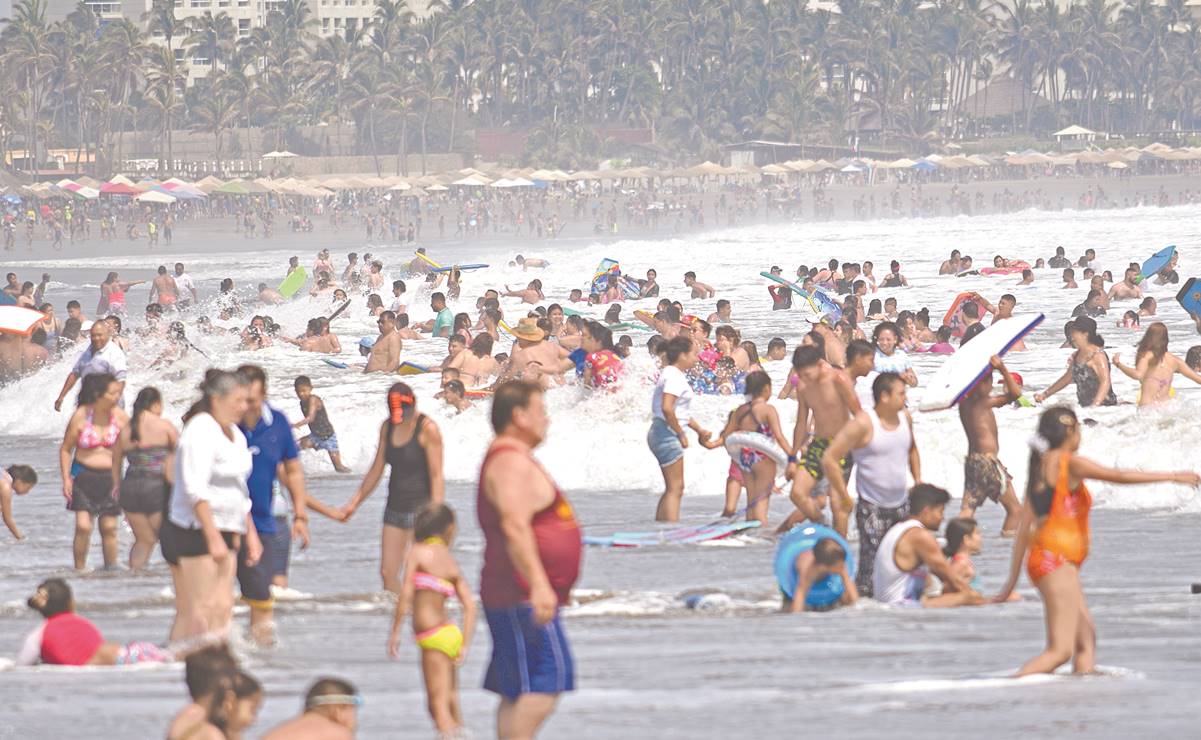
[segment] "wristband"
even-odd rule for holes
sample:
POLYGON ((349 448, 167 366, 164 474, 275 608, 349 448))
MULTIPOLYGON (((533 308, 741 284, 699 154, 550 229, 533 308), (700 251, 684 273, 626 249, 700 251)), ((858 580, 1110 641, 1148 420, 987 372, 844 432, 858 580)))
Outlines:
POLYGON ((790 464, 799 464, 799 458, 795 455, 788 455, 787 462, 790 464))

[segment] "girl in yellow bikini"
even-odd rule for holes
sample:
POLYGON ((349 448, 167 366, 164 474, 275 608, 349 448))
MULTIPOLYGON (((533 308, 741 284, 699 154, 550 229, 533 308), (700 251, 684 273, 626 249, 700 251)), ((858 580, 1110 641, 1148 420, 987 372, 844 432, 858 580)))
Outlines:
POLYGON ((1082 437, 1076 415, 1066 407, 1053 407, 1042 413, 1031 447, 1026 498, 1014 546, 1009 577, 996 602, 1008 600, 1018 580, 1023 558, 1029 577, 1044 601, 1047 633, 1046 650, 1024 664, 1017 674, 1050 673, 1072 659, 1074 673, 1090 673, 1095 668, 1095 631, 1078 575, 1090 547, 1089 514, 1092 500, 1084 480, 1089 479, 1122 484, 1168 482, 1199 486, 1201 478, 1194 472, 1159 472, 1123 471, 1103 466, 1076 454, 1082 437))
POLYGON ((456 530, 454 512, 444 504, 432 504, 418 514, 414 525, 415 543, 409 551, 390 635, 388 649, 391 657, 400 658, 400 631, 411 605, 416 642, 421 649, 421 663, 426 687, 428 707, 440 736, 452 736, 463 728, 458 689, 458 666, 464 662, 476 621, 476 607, 474 597, 450 549, 456 530), (447 617, 446 600, 457 596, 462 606, 463 620, 462 630, 447 617))

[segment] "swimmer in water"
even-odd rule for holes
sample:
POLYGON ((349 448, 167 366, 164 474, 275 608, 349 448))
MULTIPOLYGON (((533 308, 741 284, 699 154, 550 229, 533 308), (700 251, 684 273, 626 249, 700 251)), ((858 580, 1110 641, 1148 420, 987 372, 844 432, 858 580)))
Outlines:
POLYGON ((1167 402, 1174 394, 1172 383, 1175 374, 1179 373, 1196 383, 1201 384, 1201 375, 1178 357, 1168 351, 1168 329, 1162 322, 1154 322, 1147 329, 1136 350, 1136 363, 1133 368, 1122 363, 1119 355, 1114 354, 1113 365, 1130 378, 1140 382, 1139 407, 1157 405, 1167 402))
POLYGON ((546 299, 542 291, 542 284, 540 280, 536 279, 528 284, 526 288, 517 290, 511 290, 507 284, 503 295, 521 298, 523 303, 536 304, 546 299))
POLYGON ((414 637, 420 651, 429 712, 440 735, 448 738, 462 732, 463 723, 458 690, 458 668, 465 660, 474 630, 477 610, 475 598, 451 550, 457 529, 453 511, 445 504, 433 504, 419 513, 414 524, 415 542, 409 551, 404 568, 403 584, 397 602, 388 643, 388 655, 398 659, 401 653, 401 630, 408 612, 412 609, 414 637), (462 630, 449 619, 446 600, 457 597, 464 615, 462 630))
POLYGON ((938 275, 954 275, 959 273, 962 268, 962 263, 960 250, 956 249, 951 251, 949 258, 940 265, 939 271, 938 275))
POLYGON ((442 385, 442 390, 435 397, 440 397, 449 407, 453 408, 458 412, 462 412, 473 407, 473 403, 465 397, 466 390, 462 382, 457 379, 452 379, 442 385))
POLYGON ((36 471, 28 465, 12 465, 5 469, 0 471, 0 510, 5 524, 15 539, 21 540, 25 537, 15 522, 12 505, 14 495, 21 496, 28 494, 39 480, 36 471))
POLYGON ((1138 268, 1128 267, 1125 271, 1123 280, 1115 283, 1109 290, 1106 298, 1111 301, 1132 300, 1143 298, 1143 292, 1140 286, 1135 282, 1139 272, 1138 268))
POLYGON ((527 270, 531 268, 540 268, 545 269, 550 264, 547 260, 540 258, 526 258, 519 254, 515 258, 516 264, 521 266, 523 270, 527 270))
POLYGON ((732 307, 730 301, 726 299, 719 299, 716 305, 716 309, 714 313, 710 314, 707 320, 710 324, 727 324, 731 323, 731 317, 732 307))
POLYGON ((395 317, 390 311, 385 311, 379 315, 377 322, 379 334, 370 348, 368 360, 362 372, 366 373, 378 372, 393 373, 399 368, 403 342, 396 330, 395 317))
POLYGON ((687 271, 684 276, 684 285, 691 289, 691 298, 696 299, 706 299, 714 297, 715 291, 711 286, 697 281, 696 274, 692 271, 687 271))

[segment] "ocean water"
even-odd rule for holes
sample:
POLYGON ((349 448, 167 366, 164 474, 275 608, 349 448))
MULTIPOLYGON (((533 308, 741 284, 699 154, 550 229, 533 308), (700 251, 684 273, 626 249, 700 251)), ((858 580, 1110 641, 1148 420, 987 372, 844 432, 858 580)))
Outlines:
MULTIPOLYGON (((1097 483, 1093 554, 1083 574, 1099 632, 1099 678, 1002 679, 1042 646, 1042 612, 1035 591, 1023 581, 1021 603, 942 612, 896 611, 867 602, 856 608, 820 615, 780 616, 771 567, 772 541, 752 535, 706 545, 622 551, 590 550, 566 622, 576 650, 579 691, 564 699, 545 736, 718 736, 754 732, 775 736, 819 729, 845 737, 926 737, 934 727, 975 727, 987 737, 1057 734, 1115 738, 1150 726, 1174 737, 1195 733, 1195 687, 1201 684, 1201 599, 1188 595, 1189 582, 1201 579, 1195 533, 1201 522, 1201 494, 1173 485, 1115 487, 1097 483), (683 597, 701 593, 700 609, 687 608, 683 597)), ((1182 276, 1194 269, 1200 207, 814 224, 768 224, 675 239, 447 245, 429 249, 439 262, 490 262, 490 269, 466 274, 458 309, 475 315, 474 299, 486 289, 541 279, 551 301, 587 284, 600 258, 616 258, 631 275, 657 269, 663 296, 682 299, 688 312, 707 316, 714 301, 688 301, 682 273, 691 269, 733 303, 734 324, 763 350, 774 335, 794 345, 809 328, 800 311, 773 312, 760 271, 772 266, 872 260, 881 278, 891 258, 900 260, 911 287, 875 293, 940 317, 958 292, 976 289, 994 302, 1006 291, 1018 296, 1018 312, 1041 311, 1048 319, 1007 362, 1034 394, 1060 375, 1071 350, 1061 349, 1063 324, 1087 290, 1063 291, 1058 270, 1040 270, 1030 287, 1011 277, 938 277, 937 266, 954 247, 986 266, 995 254, 1032 261, 1064 246, 1070 258, 1094 247, 1100 264, 1115 272, 1171 243, 1180 247, 1182 276), (517 252, 549 259, 548 269, 524 272, 507 264, 517 252)), ((185 695, 177 669, 15 669, 7 662, 36 621, 22 603, 39 580, 53 574, 71 578, 81 608, 111 640, 165 639, 172 610, 167 569, 157 555, 149 574, 69 572, 71 520, 59 492, 57 445, 67 418, 51 407, 71 359, 0 389, 0 445, 3 461, 35 464, 43 482, 15 506, 26 542, 0 534, 0 686, 7 700, 0 717, 0 737, 79 735, 79 719, 104 716, 109 737, 156 736, 185 695)), ((292 557, 292 594, 279 604, 281 646, 269 652, 242 647, 245 662, 269 691, 257 732, 294 713, 307 683, 318 675, 339 674, 357 683, 368 699, 361 713, 363 737, 431 737, 414 646, 397 662, 384 655, 391 606, 378 589, 378 539, 384 494, 378 491, 348 525, 314 519, 313 547, 292 557)), ((592 395, 570 386, 548 394, 552 429, 538 456, 574 503, 588 535, 649 529, 662 478, 645 444, 653 366, 644 349, 649 332, 632 331, 635 349, 626 382, 617 393, 592 395)), ((298 412, 290 381, 307 373, 327 405, 352 475, 337 476, 323 453, 303 453, 311 494, 336 505, 348 499, 371 460, 391 378, 339 371, 282 343, 259 352, 239 351, 236 338, 190 332, 191 340, 222 367, 257 361, 271 376, 270 401, 292 416, 298 412)), ((55 276, 47 298, 59 307, 77 297, 90 315, 103 274, 117 269, 124 279, 149 279, 157 262, 184 261, 206 298, 226 276, 243 288, 280 280, 291 253, 310 266, 315 248, 250 247, 235 239, 179 236, 170 259, 131 248, 127 256, 6 260, 3 267, 30 279, 47 270, 55 276)), ((1176 401, 1164 410, 1140 412, 1131 404, 1090 411, 1082 452, 1106 464, 1151 469, 1193 467, 1200 389, 1180 379, 1176 401)), ((454 416, 430 401, 438 376, 411 377, 422 410, 438 422, 446 439, 448 496, 464 523, 456 549, 469 575, 476 576, 481 545, 473 505, 477 468, 490 438, 486 403, 454 416)), ((925 478, 959 494, 966 446, 955 411, 914 414, 925 478)), ((128 388, 159 387, 174 419, 187 407, 207 363, 200 356, 163 370, 149 368, 163 347, 135 337, 128 388)), ((719 513, 728 455, 692 445, 686 453, 685 523, 703 523, 719 513)), ((478 736, 490 734, 495 699, 479 689, 490 643, 484 628, 461 674, 466 721, 478 736)), ((1002 409, 1000 455, 1022 489, 1036 409, 1002 409)), ((989 591, 1005 577, 1010 545, 998 537, 999 509, 989 504, 980 512, 987 538, 977 566, 989 591)), ((1179 355, 1199 338, 1169 286, 1148 286, 1179 355)), ((332 246, 337 267, 349 248, 383 259, 389 284, 413 252, 400 245, 354 243, 344 235, 332 246)), ((360 297, 334 324, 348 362, 357 361, 356 339, 376 333, 360 297)), ((329 310, 329 298, 303 299, 265 310, 290 334, 301 333, 307 318, 329 310)), ((1130 360, 1141 333, 1114 326, 1129 303, 1098 322, 1111 350, 1130 360)), ((698 398, 693 413, 704 426, 717 430, 737 398, 698 398)), ((445 353, 444 339, 405 342, 405 359, 436 363, 445 353)), ((407 297, 412 321, 429 319, 428 293, 413 279, 407 297)), ((931 376, 941 358, 915 354, 918 378, 931 376)), ((1133 402, 1137 384, 1116 373, 1118 398, 1133 402)), ((787 429, 795 419, 795 404, 775 402, 787 429)), ((767 364, 777 385, 786 377, 786 362, 767 364)), ((145 300, 144 286, 129 291, 131 308, 145 300)), ((510 321, 523 312, 514 299, 505 300, 510 321)), ((623 303, 623 316, 654 303, 623 303)), ((773 522, 785 515, 787 502, 775 501, 773 522)), ((1072 402, 1071 387, 1055 400, 1072 402)))

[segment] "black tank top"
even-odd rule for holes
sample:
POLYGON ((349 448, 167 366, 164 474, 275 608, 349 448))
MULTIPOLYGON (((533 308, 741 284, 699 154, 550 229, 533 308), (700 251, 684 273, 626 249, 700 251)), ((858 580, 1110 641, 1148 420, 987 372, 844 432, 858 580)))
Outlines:
MULTIPOLYGON (((323 439, 327 439, 335 434, 334 430, 328 418, 326 407, 323 403, 314 416, 312 422, 308 425, 311 432, 314 436, 323 439)), ((312 397, 300 403, 302 413, 307 417, 312 403, 312 397)))
POLYGON ((425 506, 431 499, 431 484, 427 453, 419 441, 419 436, 427 417, 418 416, 411 439, 405 444, 397 446, 392 445, 392 433, 395 427, 390 422, 385 439, 386 448, 385 459, 391 468, 388 489, 387 509, 402 513, 412 513, 425 506))

